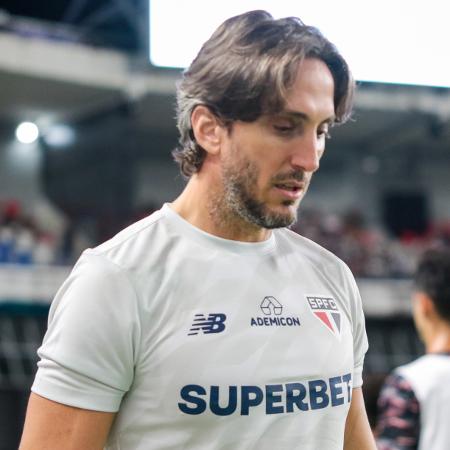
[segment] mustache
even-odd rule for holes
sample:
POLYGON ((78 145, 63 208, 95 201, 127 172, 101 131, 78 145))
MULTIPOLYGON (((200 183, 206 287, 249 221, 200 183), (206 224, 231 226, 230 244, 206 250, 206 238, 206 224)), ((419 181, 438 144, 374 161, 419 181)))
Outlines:
POLYGON ((296 170, 291 172, 283 174, 279 174, 272 178, 272 182, 275 183, 281 183, 290 181, 305 182, 306 180, 306 175, 304 171, 303 171, 296 170))

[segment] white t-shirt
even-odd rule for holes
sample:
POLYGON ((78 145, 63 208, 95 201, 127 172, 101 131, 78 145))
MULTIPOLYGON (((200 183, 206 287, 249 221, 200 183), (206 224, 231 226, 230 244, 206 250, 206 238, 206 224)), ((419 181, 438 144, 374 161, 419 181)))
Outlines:
POLYGON ((166 450, 173 449, 206 450, 337 450, 343 448, 343 435, 352 389, 362 384, 362 368, 367 342, 360 297, 353 277, 345 264, 320 246, 286 229, 275 229, 267 241, 256 243, 230 241, 206 233, 194 227, 165 205, 161 210, 129 227, 99 247, 85 251, 52 303, 48 331, 38 352, 41 359, 32 391, 57 402, 91 410, 118 412, 108 440, 107 450, 166 450))
POLYGON ((409 382, 419 403, 420 409, 420 429, 418 450, 448 450, 450 447, 450 429, 448 420, 450 399, 450 389, 448 388, 450 377, 450 357, 446 354, 428 354, 406 365, 397 368, 395 372, 400 375, 409 382))

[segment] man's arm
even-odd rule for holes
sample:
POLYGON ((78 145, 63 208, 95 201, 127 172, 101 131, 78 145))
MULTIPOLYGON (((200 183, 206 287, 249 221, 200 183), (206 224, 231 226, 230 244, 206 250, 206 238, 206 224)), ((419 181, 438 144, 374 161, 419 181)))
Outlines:
POLYGON ((368 420, 363 398, 362 389, 359 387, 352 390, 352 399, 349 412, 346 420, 344 440, 344 450, 376 450, 376 446, 368 420))
POLYGON ((387 377, 378 399, 378 417, 376 431, 377 445, 380 450, 416 450, 419 442, 420 426, 420 406, 413 389, 410 383, 400 375, 393 374, 387 377))
POLYGON ((46 399, 36 394, 32 393, 29 401, 21 444, 19 450, 102 450, 104 446, 115 415, 115 413, 92 411, 68 406, 46 399))

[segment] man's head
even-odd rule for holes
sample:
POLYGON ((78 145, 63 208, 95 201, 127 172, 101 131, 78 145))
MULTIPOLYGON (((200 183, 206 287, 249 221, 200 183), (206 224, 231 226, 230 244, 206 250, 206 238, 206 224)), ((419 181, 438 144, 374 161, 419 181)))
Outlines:
POLYGON ((450 328, 450 249, 437 249, 425 252, 421 258, 418 264, 414 279, 413 309, 415 321, 419 332, 426 342, 428 336, 432 336, 434 331, 438 330, 440 324, 450 328))
POLYGON ((223 124, 231 129, 235 121, 252 122, 267 114, 276 114, 284 109, 289 89, 295 81, 299 65, 305 58, 315 58, 324 62, 330 71, 334 81, 333 99, 335 112, 335 122, 342 123, 350 116, 353 93, 353 80, 346 63, 334 46, 315 28, 305 25, 297 18, 289 18, 274 20, 271 15, 264 11, 253 11, 229 19, 220 26, 203 46, 195 59, 186 71, 178 87, 178 99, 177 117, 180 136, 180 147, 174 154, 183 174, 188 177, 200 170, 207 153, 196 140, 192 129, 191 114, 198 105, 205 105, 223 124))

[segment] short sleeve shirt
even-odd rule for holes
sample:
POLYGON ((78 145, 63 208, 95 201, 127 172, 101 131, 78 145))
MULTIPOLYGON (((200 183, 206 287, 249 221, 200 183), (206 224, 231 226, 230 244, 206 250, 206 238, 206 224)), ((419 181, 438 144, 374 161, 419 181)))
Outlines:
POLYGON ((367 344, 361 301, 354 279, 346 265, 328 251, 287 229, 274 230, 267 241, 255 243, 237 242, 210 235, 194 227, 165 205, 161 210, 126 229, 109 241, 84 253, 59 291, 51 307, 48 330, 39 352, 39 368, 32 390, 43 397, 80 408, 118 413, 106 447, 112 450, 159 450, 163 449, 216 450, 272 449, 283 450, 342 450, 345 422, 353 388, 361 386, 363 362, 367 344))

